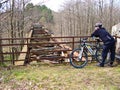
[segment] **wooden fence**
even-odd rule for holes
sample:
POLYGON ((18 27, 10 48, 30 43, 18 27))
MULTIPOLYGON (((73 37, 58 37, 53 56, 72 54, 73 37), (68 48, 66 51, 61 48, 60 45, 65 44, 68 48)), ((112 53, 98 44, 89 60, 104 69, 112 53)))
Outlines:
MULTIPOLYGON (((31 40, 38 39, 38 40, 45 39, 45 36, 44 38, 4 38, 0 39, 3 43, 0 46, 0 48, 1 46, 3 50, 2 51, 0 54, 0 56, 3 56, 3 60, 0 60, 1 65, 2 64, 7 63, 15 65, 15 62, 23 61, 24 62, 23 65, 30 62, 35 60, 36 62, 36 59, 31 59, 30 54, 34 52, 30 51, 32 47, 42 45, 48 45, 46 44, 53 45, 57 45, 63 47, 60 49, 55 49, 49 50, 51 49, 46 50, 44 47, 44 50, 43 49, 39 49, 39 51, 43 51, 44 52, 44 51, 51 52, 55 53, 56 52, 69 52, 73 50, 74 48, 78 47, 81 39, 82 38, 89 38, 88 40, 88 42, 93 43, 91 42, 95 42, 90 38, 89 37, 91 36, 67 36, 65 37, 46 37, 46 38, 53 39, 54 39, 53 42, 44 42, 32 43, 31 40), (25 57, 21 59, 20 60, 20 56, 19 58, 20 54, 25 54, 25 57), (25 44, 27 49, 25 50, 27 51, 23 51, 22 49, 22 47, 23 49, 25 44), (15 43, 10 43, 12 41, 15 43), (54 41, 54 40, 58 40, 59 41, 54 41), (64 41, 65 40, 67 41, 64 41), (67 46, 69 47, 66 47, 67 46)), ((48 56, 40 57, 39 56, 39 60, 47 59, 50 60, 55 60, 69 58, 69 55, 65 56, 53 56, 55 55, 50 56, 46 55, 48 56)), ((117 40, 119 37, 115 37, 116 39, 117 40)))

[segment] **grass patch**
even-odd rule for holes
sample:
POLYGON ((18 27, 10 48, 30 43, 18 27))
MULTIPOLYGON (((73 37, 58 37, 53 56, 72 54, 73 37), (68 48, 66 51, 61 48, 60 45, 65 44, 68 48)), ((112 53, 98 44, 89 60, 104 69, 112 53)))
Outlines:
POLYGON ((9 70, 0 71, 4 73, 4 76, 10 73, 9 77, 4 78, 4 80, 2 80, 7 82, 1 82, 0 87, 0 89, 12 89, 16 90, 20 89, 31 90, 120 90, 120 66, 114 67, 113 68, 107 67, 101 68, 96 66, 92 64, 87 64, 89 65, 84 68, 80 69, 76 69, 69 65, 70 64, 64 65, 60 65, 48 64, 38 63, 40 64, 35 64, 27 66, 18 67, 14 67, 11 71, 11 74, 9 70))

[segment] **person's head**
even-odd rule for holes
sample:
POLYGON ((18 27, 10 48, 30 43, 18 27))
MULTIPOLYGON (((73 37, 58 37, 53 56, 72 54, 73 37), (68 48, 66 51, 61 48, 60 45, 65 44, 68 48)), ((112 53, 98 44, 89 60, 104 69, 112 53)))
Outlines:
POLYGON ((95 26, 95 30, 97 30, 101 28, 102 28, 102 23, 96 23, 95 26))

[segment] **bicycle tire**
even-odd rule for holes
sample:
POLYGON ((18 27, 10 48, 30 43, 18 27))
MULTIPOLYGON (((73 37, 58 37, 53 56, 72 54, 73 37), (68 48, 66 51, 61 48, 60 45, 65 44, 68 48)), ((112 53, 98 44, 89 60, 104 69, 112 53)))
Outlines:
MULTIPOLYGON (((98 48, 96 50, 95 56, 97 61, 100 63, 102 62, 102 47, 98 48)), ((110 52, 108 52, 106 59, 104 63, 104 64, 108 64, 110 61, 110 52)))
POLYGON ((75 68, 83 68, 85 65, 86 67, 86 65, 88 61, 87 53, 84 51, 83 50, 82 57, 81 59, 78 59, 79 52, 82 50, 80 48, 76 48, 78 49, 75 49, 71 52, 69 60, 70 60, 70 64, 75 68), (76 56, 76 54, 77 54, 77 55, 76 56))

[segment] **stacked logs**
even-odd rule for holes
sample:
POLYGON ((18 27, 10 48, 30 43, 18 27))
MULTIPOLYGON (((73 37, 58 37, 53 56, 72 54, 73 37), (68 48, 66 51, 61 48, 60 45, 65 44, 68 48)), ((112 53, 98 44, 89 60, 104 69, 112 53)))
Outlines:
POLYGON ((70 52, 71 51, 63 51, 66 49, 70 50, 72 49, 68 46, 61 44, 54 44, 58 42, 60 41, 53 38, 51 38, 55 36, 53 34, 48 31, 50 30, 45 29, 44 26, 43 26, 39 24, 34 24, 33 27, 33 33, 31 41, 31 45, 29 46, 30 48, 30 61, 36 60, 37 61, 43 61, 47 60, 48 62, 48 59, 51 63, 51 61, 53 62, 57 61, 55 62, 60 62, 64 60, 63 57, 62 59, 58 58, 53 58, 56 57, 61 57, 61 56, 64 57, 68 57, 68 56, 70 52), (53 44, 51 44, 52 42, 53 44))

